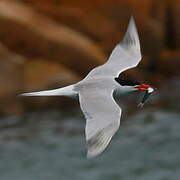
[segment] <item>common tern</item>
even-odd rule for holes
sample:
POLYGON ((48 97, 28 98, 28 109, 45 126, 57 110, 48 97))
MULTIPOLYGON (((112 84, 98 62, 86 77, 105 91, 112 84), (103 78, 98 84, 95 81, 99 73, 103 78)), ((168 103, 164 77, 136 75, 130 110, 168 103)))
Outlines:
POLYGON ((119 74, 126 70, 137 66, 143 56, 141 56, 140 43, 133 16, 132 18, 131 16, 127 30, 124 37, 122 41, 117 44, 106 63, 95 68, 82 80, 78 83, 61 88, 56 89, 52 90, 43 91, 28 93, 20 94, 23 96, 66 96, 74 98, 79 99, 81 109, 86 119, 85 135, 87 144, 87 157, 94 157, 100 154, 105 150, 114 134, 116 133, 120 125, 121 109, 114 99, 114 95, 121 98, 125 94, 130 93, 134 91, 146 91, 145 95, 142 101, 143 102, 138 105, 142 107, 145 102, 149 96, 154 90, 152 86, 146 84, 142 84, 136 81, 120 79, 119 74))

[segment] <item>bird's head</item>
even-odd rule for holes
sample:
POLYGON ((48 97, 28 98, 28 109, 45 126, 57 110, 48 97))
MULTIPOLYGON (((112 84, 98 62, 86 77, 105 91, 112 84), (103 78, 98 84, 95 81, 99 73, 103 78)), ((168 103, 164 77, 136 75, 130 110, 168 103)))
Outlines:
POLYGON ((117 81, 115 82, 117 82, 123 87, 125 87, 125 89, 131 91, 129 92, 134 91, 144 91, 150 93, 151 93, 155 90, 151 85, 145 84, 143 82, 143 84, 137 81, 133 80, 129 80, 123 79, 119 77, 114 79, 117 81))
POLYGON ((126 80, 119 77, 114 79, 117 81, 115 82, 118 82, 121 86, 121 92, 122 90, 122 86, 124 89, 124 91, 130 93, 128 92, 136 91, 145 92, 144 96, 141 103, 138 105, 141 107, 143 107, 144 104, 152 93, 156 90, 153 86, 146 84, 142 83, 144 84, 137 82, 139 81, 130 80, 126 80))

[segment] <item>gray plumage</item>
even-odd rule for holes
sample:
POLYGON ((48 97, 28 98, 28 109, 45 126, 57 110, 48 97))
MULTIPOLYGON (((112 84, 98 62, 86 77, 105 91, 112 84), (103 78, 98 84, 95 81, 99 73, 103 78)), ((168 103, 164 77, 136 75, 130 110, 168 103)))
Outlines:
POLYGON ((86 124, 85 133, 87 144, 88 150, 87 157, 93 157, 99 155, 106 148, 109 143, 111 139, 118 129, 120 124, 121 110, 119 106, 116 103, 113 97, 113 92, 119 90, 120 94, 124 91, 128 91, 131 89, 129 87, 121 86, 114 80, 122 72, 133 67, 137 66, 141 59, 140 44, 135 24, 133 17, 131 17, 128 27, 127 31, 123 39, 115 48, 106 63, 100 66, 95 68, 81 81, 73 85, 64 88, 60 88, 55 90, 27 93, 22 94, 25 96, 58 95, 74 97, 79 98, 80 106, 84 114, 86 119, 86 124))
POLYGON ((82 110, 85 115, 86 119, 86 127, 85 131, 86 135, 86 140, 88 144, 88 152, 87 156, 92 157, 96 156, 102 152, 106 148, 115 132, 118 130, 120 123, 121 110, 114 100, 113 95, 114 90, 118 89, 119 85, 113 79, 119 75, 122 72, 130 68, 137 66, 141 59, 140 44, 135 24, 133 17, 131 17, 129 25, 123 41, 118 44, 112 52, 108 60, 105 64, 95 68, 87 75, 85 79, 75 85, 75 91, 78 91, 79 95, 80 105, 82 110), (94 143, 88 143, 92 141, 94 143))

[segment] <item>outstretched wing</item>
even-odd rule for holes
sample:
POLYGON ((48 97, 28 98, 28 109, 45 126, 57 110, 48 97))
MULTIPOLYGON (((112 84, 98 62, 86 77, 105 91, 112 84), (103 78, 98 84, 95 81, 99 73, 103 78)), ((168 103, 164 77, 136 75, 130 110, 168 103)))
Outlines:
POLYGON ((101 89, 99 92, 95 86, 86 86, 87 88, 89 87, 90 89, 82 88, 80 89, 79 94, 80 106, 85 116, 86 120, 86 125, 85 132, 88 149, 87 157, 93 157, 98 155, 105 150, 105 149, 109 143, 112 137, 118 129, 120 124, 121 109, 120 108, 116 103, 113 97, 113 91, 115 91, 111 88, 109 88, 101 89))
POLYGON ((131 17, 126 34, 125 34, 124 38, 115 48, 110 56, 108 60, 105 64, 95 68, 87 75, 85 79, 88 79, 102 77, 106 76, 113 77, 118 77, 118 75, 122 72, 126 70, 137 66, 141 59, 141 57, 140 44, 138 34, 136 28, 135 22, 133 17, 131 17))

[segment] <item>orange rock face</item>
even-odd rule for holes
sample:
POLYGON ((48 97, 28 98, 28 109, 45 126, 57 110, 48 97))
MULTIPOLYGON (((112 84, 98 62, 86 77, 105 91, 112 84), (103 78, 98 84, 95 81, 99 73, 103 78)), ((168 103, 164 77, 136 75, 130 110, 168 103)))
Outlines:
MULTIPOLYGON (((58 1, 52 0, 0 0, 0 44, 2 44, 2 49, 0 46, 0 98, 7 96, 11 97, 17 93, 22 91, 56 87, 73 83, 84 77, 91 69, 105 62, 116 44, 121 40, 125 32, 130 17, 133 13, 135 17, 140 37, 142 53, 144 58, 138 69, 130 70, 124 73, 125 76, 132 77, 136 77, 138 81, 148 80, 161 84, 164 77, 169 78, 180 75, 179 67, 180 37, 180 0, 93 0, 89 1, 79 0, 62 0, 58 1)), ((11 112, 19 111, 21 104, 16 103, 13 97, 8 100, 14 102, 11 109, 11 112)), ((9 112, 4 109, 1 107, 0 112, 9 112)))

